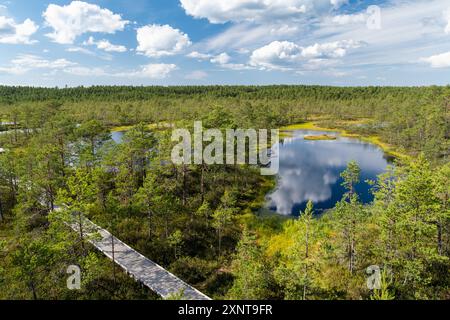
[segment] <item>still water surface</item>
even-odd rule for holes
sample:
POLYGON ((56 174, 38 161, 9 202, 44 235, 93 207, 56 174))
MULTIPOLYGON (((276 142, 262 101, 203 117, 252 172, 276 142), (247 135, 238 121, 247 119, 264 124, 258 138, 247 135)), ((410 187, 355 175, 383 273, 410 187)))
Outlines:
POLYGON ((332 208, 340 201, 345 192, 340 175, 346 168, 348 163, 353 160, 358 162, 362 173, 361 182, 356 188, 361 200, 365 203, 369 203, 374 200, 371 191, 371 186, 365 181, 376 180, 377 176, 385 171, 387 166, 392 160, 387 158, 382 150, 376 146, 356 139, 340 137, 336 132, 338 139, 330 141, 308 141, 304 139, 305 135, 312 135, 331 134, 327 132, 323 132, 299 130, 292 132, 293 136, 281 142, 279 155, 280 161, 280 168, 276 190, 268 195, 268 209, 283 215, 293 215, 298 216, 300 211, 304 210, 308 201, 313 201, 317 212, 332 208))

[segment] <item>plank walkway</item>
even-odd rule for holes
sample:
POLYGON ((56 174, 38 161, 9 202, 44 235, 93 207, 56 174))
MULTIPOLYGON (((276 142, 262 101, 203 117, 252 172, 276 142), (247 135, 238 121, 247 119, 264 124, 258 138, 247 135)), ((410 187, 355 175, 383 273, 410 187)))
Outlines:
MULTIPOLYGON (((212 300, 209 297, 202 293, 138 252, 114 236, 114 261, 132 277, 165 299, 183 294, 183 300, 212 300)), ((110 259, 113 260, 112 249, 112 234, 106 230, 101 228, 83 216, 82 221, 83 235, 100 251, 110 259)), ((75 222, 70 225, 73 230, 80 233, 80 222, 75 222)))

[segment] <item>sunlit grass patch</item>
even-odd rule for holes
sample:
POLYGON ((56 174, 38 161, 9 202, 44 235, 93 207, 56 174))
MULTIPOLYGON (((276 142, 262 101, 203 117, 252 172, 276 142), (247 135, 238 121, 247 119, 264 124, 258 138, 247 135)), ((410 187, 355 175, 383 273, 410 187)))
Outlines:
POLYGON ((111 132, 121 132, 128 131, 134 127, 132 126, 116 126, 118 127, 113 127, 111 130, 111 132))
POLYGON ((334 130, 326 128, 323 128, 315 124, 317 123, 314 122, 306 122, 304 123, 291 125, 280 128, 281 131, 291 131, 302 130, 321 131, 334 131, 334 130))
POLYGON ((315 135, 305 136, 304 138, 305 140, 314 141, 334 140, 338 139, 337 138, 336 136, 330 135, 324 134, 326 135, 315 135))
MULTIPOLYGON (((173 128, 174 125, 170 123, 166 122, 163 122, 159 123, 155 123, 147 124, 146 127, 147 129, 152 130, 166 130, 170 128, 173 128)), ((111 130, 111 132, 123 132, 131 130, 134 126, 129 125, 131 126, 126 125, 128 126, 121 126, 113 127, 111 130)))
POLYGON ((370 143, 376 145, 382 149, 386 154, 394 157, 399 159, 408 160, 412 158, 409 155, 405 153, 400 151, 391 145, 382 141, 381 141, 380 137, 376 136, 363 136, 352 134, 346 133, 342 136, 348 137, 352 137, 360 139, 362 141, 370 143))

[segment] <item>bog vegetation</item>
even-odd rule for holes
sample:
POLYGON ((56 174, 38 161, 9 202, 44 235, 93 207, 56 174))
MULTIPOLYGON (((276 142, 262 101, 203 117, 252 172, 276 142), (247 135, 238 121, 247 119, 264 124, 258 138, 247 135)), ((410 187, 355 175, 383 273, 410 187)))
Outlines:
POLYGON ((450 299, 449 121, 450 87, 398 88, 347 88, 300 86, 249 87, 219 87, 104 87, 53 89, 17 87, 0 87, 0 132, 0 167, 0 299, 156 299, 156 295, 141 287, 90 246, 85 239, 70 231, 62 221, 62 213, 52 211, 58 205, 65 204, 67 212, 81 212, 149 258, 160 264, 213 298, 258 299, 450 299), (169 160, 173 143, 170 139, 172 125, 189 128, 200 119, 207 128, 274 128, 313 121, 322 127, 339 129, 375 141, 406 157, 373 183, 375 198, 373 204, 363 205, 354 189, 360 178, 358 163, 352 162, 342 176, 347 193, 334 209, 317 218, 312 202, 297 220, 258 214, 266 194, 274 185, 274 179, 260 176, 258 168, 251 166, 174 165, 169 160), (66 288, 67 266, 76 264, 82 268, 82 291, 71 291, 66 288), (371 266, 379 266, 381 274, 380 289, 372 290, 367 286, 367 269, 371 266), (111 131, 118 127, 126 130, 123 143, 116 144, 109 139, 111 131))

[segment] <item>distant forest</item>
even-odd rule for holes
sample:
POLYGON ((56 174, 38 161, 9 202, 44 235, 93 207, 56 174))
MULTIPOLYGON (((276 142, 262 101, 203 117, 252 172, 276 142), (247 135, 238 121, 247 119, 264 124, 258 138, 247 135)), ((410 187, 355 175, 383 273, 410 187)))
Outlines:
POLYGON ((49 88, 0 86, 0 103, 9 103, 47 101, 53 99, 68 102, 76 102, 82 100, 116 101, 120 102, 145 100, 157 97, 177 98, 188 97, 232 98, 249 99, 297 99, 306 98, 330 100, 379 99, 395 98, 400 100, 407 97, 413 97, 417 98, 426 96, 430 94, 440 96, 449 92, 450 86, 444 87, 435 86, 431 87, 344 87, 276 85, 272 86, 172 86, 168 87, 160 86, 144 86, 140 87, 132 86, 103 86, 60 88, 49 88))
POLYGON ((435 159, 448 157, 448 124, 450 111, 450 87, 335 87, 313 86, 231 86, 155 87, 112 87, 108 86, 67 88, 62 89, 51 88, 11 87, 0 86, 0 117, 19 120, 28 129, 42 127, 44 119, 39 119, 37 113, 41 113, 50 107, 61 109, 73 116, 74 120, 81 122, 87 119, 97 119, 108 126, 132 125, 142 122, 148 123, 203 120, 214 127, 267 128, 277 128, 281 126, 319 118, 329 119, 328 125, 337 126, 336 120, 346 120, 367 118, 373 120, 370 125, 349 128, 353 131, 377 134, 386 142, 416 153, 425 152, 435 159))

